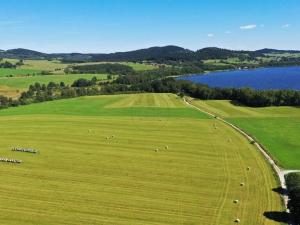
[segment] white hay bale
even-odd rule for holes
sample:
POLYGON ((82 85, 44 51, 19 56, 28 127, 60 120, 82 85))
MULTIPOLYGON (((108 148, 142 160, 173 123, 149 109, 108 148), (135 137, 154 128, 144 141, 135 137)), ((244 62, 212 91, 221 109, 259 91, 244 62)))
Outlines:
POLYGON ((239 200, 234 200, 233 202, 236 204, 240 203, 239 202, 239 200))
POLYGON ((240 186, 243 186, 241 187, 245 186, 245 183, 241 182, 243 183, 240 183, 240 186))
POLYGON ((235 223, 240 223, 240 219, 237 218, 235 221, 235 223))

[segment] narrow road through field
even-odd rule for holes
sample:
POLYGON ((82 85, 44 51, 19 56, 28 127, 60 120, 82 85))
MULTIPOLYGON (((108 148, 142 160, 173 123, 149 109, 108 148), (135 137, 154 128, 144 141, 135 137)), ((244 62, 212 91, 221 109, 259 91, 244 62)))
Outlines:
POLYGON ((288 207, 288 199, 287 188, 285 180, 285 175, 290 173, 299 172, 300 172, 300 170, 284 170, 278 166, 272 158, 262 146, 253 138, 248 134, 233 124, 215 115, 196 106, 192 104, 184 98, 183 99, 183 100, 187 105, 196 109, 211 116, 220 121, 228 125, 237 131, 249 140, 253 145, 257 147, 257 148, 264 156, 271 165, 276 173, 279 179, 281 187, 284 192, 283 192, 282 196, 286 209, 287 212, 289 212, 288 207))

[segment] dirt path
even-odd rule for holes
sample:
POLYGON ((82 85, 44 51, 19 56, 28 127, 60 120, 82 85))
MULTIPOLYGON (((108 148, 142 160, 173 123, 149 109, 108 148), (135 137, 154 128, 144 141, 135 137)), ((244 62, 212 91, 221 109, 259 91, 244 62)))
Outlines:
POLYGON ((300 170, 284 170, 279 167, 271 157, 260 144, 256 141, 248 134, 236 126, 229 122, 215 115, 196 106, 187 101, 186 98, 182 98, 187 105, 196 109, 211 116, 220 121, 226 124, 231 127, 237 131, 249 140, 249 142, 253 143, 253 145, 257 147, 257 148, 264 156, 271 165, 276 173, 279 179, 281 187, 284 192, 282 195, 283 200, 286 208, 286 211, 289 212, 288 207, 287 209, 288 201, 288 196, 286 190, 286 188, 285 175, 291 173, 296 172, 300 172, 300 170))

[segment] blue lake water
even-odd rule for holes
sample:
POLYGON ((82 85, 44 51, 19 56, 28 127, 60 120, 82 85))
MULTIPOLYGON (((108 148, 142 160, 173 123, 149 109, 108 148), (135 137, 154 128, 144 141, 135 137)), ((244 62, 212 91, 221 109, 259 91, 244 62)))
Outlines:
POLYGON ((300 90, 300 66, 295 66, 291 67, 277 67, 263 68, 244 70, 239 70, 220 72, 213 72, 203 75, 203 74, 184 76, 177 79, 188 80, 198 83, 206 84, 212 87, 233 88, 239 88, 248 87, 256 89, 264 90, 271 89, 287 89, 300 90))

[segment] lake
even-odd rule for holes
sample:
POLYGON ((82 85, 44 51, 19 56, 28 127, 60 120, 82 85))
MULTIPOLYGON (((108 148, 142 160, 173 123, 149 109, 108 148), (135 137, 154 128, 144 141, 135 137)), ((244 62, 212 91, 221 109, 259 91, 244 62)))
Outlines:
POLYGON ((196 83, 201 83, 206 84, 212 87, 231 88, 239 88, 248 87, 256 89, 264 90, 275 89, 287 89, 300 90, 300 66, 294 66, 290 67, 279 67, 261 68, 245 70, 239 70, 219 72, 213 72, 206 74, 199 74, 181 77, 177 79, 179 79, 192 81, 196 83))

